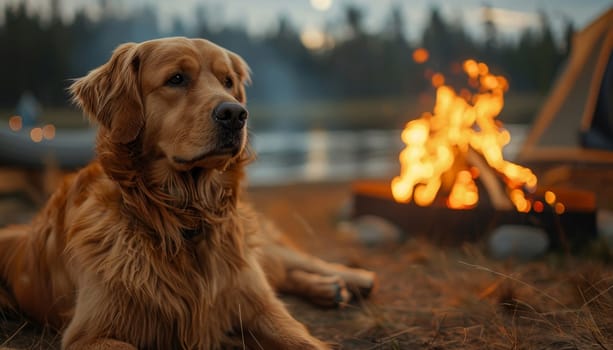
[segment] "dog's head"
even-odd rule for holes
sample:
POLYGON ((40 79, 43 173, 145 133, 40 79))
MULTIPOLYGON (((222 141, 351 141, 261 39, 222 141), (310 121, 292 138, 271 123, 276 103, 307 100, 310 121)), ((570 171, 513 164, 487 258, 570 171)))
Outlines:
POLYGON ((106 142, 128 145, 137 140, 140 152, 152 157, 165 158, 177 171, 188 170, 196 167, 209 168, 219 168, 240 155, 246 147, 247 137, 246 125, 248 113, 245 107, 246 99, 244 85, 249 82, 249 68, 241 57, 204 39, 168 38, 138 43, 123 44, 116 49, 108 62, 73 83, 70 89, 77 103, 89 117, 99 123, 106 142))

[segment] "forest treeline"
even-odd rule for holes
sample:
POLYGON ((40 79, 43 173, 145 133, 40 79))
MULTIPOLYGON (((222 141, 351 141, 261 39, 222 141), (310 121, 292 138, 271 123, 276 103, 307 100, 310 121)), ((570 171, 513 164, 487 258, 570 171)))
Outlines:
POLYGON ((240 54, 249 62, 253 72, 253 87, 249 89, 249 99, 267 102, 307 99, 357 98, 365 96, 403 96, 419 94, 430 84, 424 77, 425 68, 449 74, 463 59, 474 58, 486 61, 498 73, 508 76, 513 92, 545 93, 568 51, 573 28, 568 21, 564 42, 556 42, 547 14, 541 13, 539 27, 524 30, 518 40, 504 40, 497 29, 493 18, 487 14, 480 20, 485 34, 478 40, 468 34, 461 20, 448 20, 434 6, 418 42, 409 42, 405 36, 405 20, 399 7, 392 7, 383 27, 376 33, 366 31, 364 22, 367 14, 363 9, 347 5, 342 18, 338 18, 335 25, 343 27, 343 35, 337 38, 334 45, 322 50, 308 50, 301 42, 299 32, 286 17, 280 16, 277 29, 258 37, 251 37, 241 24, 220 26, 211 24, 206 7, 197 8, 196 26, 188 31, 177 18, 169 32, 162 32, 158 26, 158 13, 148 6, 121 16, 102 6, 102 14, 94 21, 83 11, 77 13, 73 21, 65 24, 56 12, 44 20, 35 15, 29 15, 24 3, 18 6, 5 6, 4 22, 0 29, 0 108, 13 108, 24 91, 30 91, 43 106, 64 106, 69 103, 66 90, 71 78, 79 77, 107 60, 114 47, 123 42, 145 40, 163 36, 182 35, 207 38, 240 54), (428 63, 420 65, 412 60, 412 52, 421 46, 430 53, 428 63))

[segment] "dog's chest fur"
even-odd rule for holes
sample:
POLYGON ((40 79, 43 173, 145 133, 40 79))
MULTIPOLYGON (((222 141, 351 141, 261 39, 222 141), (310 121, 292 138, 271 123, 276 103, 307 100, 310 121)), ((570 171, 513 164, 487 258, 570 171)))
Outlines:
POLYGON ((246 242, 245 221, 249 219, 237 211, 201 226, 203 231, 193 230, 189 233, 194 237, 185 237, 185 231, 178 226, 168 225, 163 232, 151 232, 151 226, 139 220, 135 220, 121 210, 121 206, 111 206, 101 207, 96 201, 96 196, 91 196, 81 205, 67 234, 68 238, 66 253, 73 266, 71 273, 81 296, 77 298, 77 303, 92 303, 92 307, 85 306, 82 310, 101 310, 93 304, 104 303, 106 311, 97 316, 97 325, 108 325, 109 329, 101 329, 91 333, 108 334, 114 338, 127 341, 143 349, 213 349, 224 341, 226 334, 239 324, 239 307, 233 294, 240 293, 240 276, 250 271, 255 260, 254 254, 246 242), (80 290, 83 285, 100 287, 93 290, 80 290), (88 281, 79 281, 83 276, 88 276, 88 281), (105 226, 108 222, 117 223, 111 227, 105 226))
MULTIPOLYGON (((144 304, 137 312, 141 318, 140 322, 127 322, 128 324, 145 325, 153 331, 146 338, 135 341, 147 347, 168 348, 171 343, 174 348, 198 348, 207 349, 219 344, 226 333, 230 331, 238 319, 238 305, 231 305, 231 301, 237 299, 230 296, 238 290, 236 280, 238 272, 224 261, 201 256, 195 257, 184 257, 191 262, 183 261, 175 265, 166 265, 163 271, 151 271, 147 288, 156 288, 153 295, 146 292, 135 298, 144 304), (201 264, 210 265, 203 268, 201 264)), ((199 247, 199 254, 211 254, 211 252, 199 247)), ((202 241, 200 245, 206 245, 202 241)), ((157 268, 152 266, 152 270, 157 268)))

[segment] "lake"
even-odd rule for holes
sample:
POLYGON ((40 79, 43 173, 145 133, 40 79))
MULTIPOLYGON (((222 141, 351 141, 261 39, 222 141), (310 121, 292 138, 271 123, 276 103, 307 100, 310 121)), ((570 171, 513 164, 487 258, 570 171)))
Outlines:
MULTIPOLYGON (((360 178, 392 178, 400 172, 398 156, 404 145, 400 138, 401 130, 385 130, 335 131, 315 129, 308 131, 261 131, 250 137, 258 156, 257 160, 248 169, 249 182, 253 185, 269 185, 306 182, 350 180, 360 178)), ((512 136, 511 141, 503 150, 506 159, 513 160, 518 153, 528 131, 528 126, 516 124, 504 125, 512 136)))
MULTIPOLYGON (((333 130, 314 129, 305 131, 260 131, 250 135, 250 139, 257 153, 257 160, 248 167, 249 182, 253 185, 270 185, 300 182, 337 181, 361 178, 391 178, 399 173, 398 155, 404 146, 400 138, 401 130, 333 130)), ((13 132, 7 129, 0 129, 0 165, 42 168, 46 160, 53 160, 53 163, 65 168, 78 168, 90 161, 93 156, 94 129, 70 130, 58 130, 53 139, 33 143, 27 130, 13 132)), ((504 148, 505 159, 514 160, 529 129, 526 125, 505 125, 512 135, 511 143, 504 148)))

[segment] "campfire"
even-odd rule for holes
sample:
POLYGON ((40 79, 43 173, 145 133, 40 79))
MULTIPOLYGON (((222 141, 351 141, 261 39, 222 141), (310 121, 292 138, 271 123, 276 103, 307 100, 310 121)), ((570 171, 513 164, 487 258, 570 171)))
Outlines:
MULTIPOLYGON (((469 78, 469 85, 477 90, 472 94, 468 89, 462 89, 459 95, 452 87, 440 84, 436 91, 436 102, 432 113, 425 113, 419 118, 408 123, 402 133, 402 139, 407 147, 400 153, 401 174, 392 181, 392 193, 396 201, 407 203, 413 199, 418 206, 430 206, 440 191, 447 193, 446 202, 447 207, 453 209, 469 209, 475 207, 479 199, 479 194, 475 179, 485 172, 489 172, 479 157, 482 157, 490 168, 495 170, 504 181, 507 193, 515 208, 521 212, 528 212, 532 207, 532 201, 526 197, 526 192, 534 193, 537 183, 537 178, 531 170, 503 159, 502 148, 511 141, 509 132, 503 128, 497 117, 502 110, 504 103, 504 93, 509 88, 505 77, 493 75, 485 63, 468 60, 462 65, 469 78)), ((500 209, 509 207, 507 201, 491 178, 491 173, 483 177, 491 198, 500 209)), ((441 84, 438 79, 432 83, 441 84)))
POLYGON ((542 227, 549 234, 551 247, 567 246, 586 241, 595 236, 595 197, 593 193, 565 189, 541 188, 537 186, 537 176, 530 168, 505 160, 502 149, 511 141, 511 135, 497 118, 504 107, 504 95, 510 86, 503 76, 493 74, 485 63, 467 59, 461 67, 468 77, 468 87, 457 91, 445 83, 445 77, 439 73, 432 75, 432 83, 436 90, 436 100, 432 112, 423 113, 419 118, 408 122, 400 135, 406 147, 399 153, 400 174, 392 179, 391 183, 378 181, 356 181, 353 186, 354 198, 354 216, 375 215, 388 219, 410 234, 421 234, 443 243, 454 243, 476 240, 497 226, 508 224, 518 224, 542 227))

